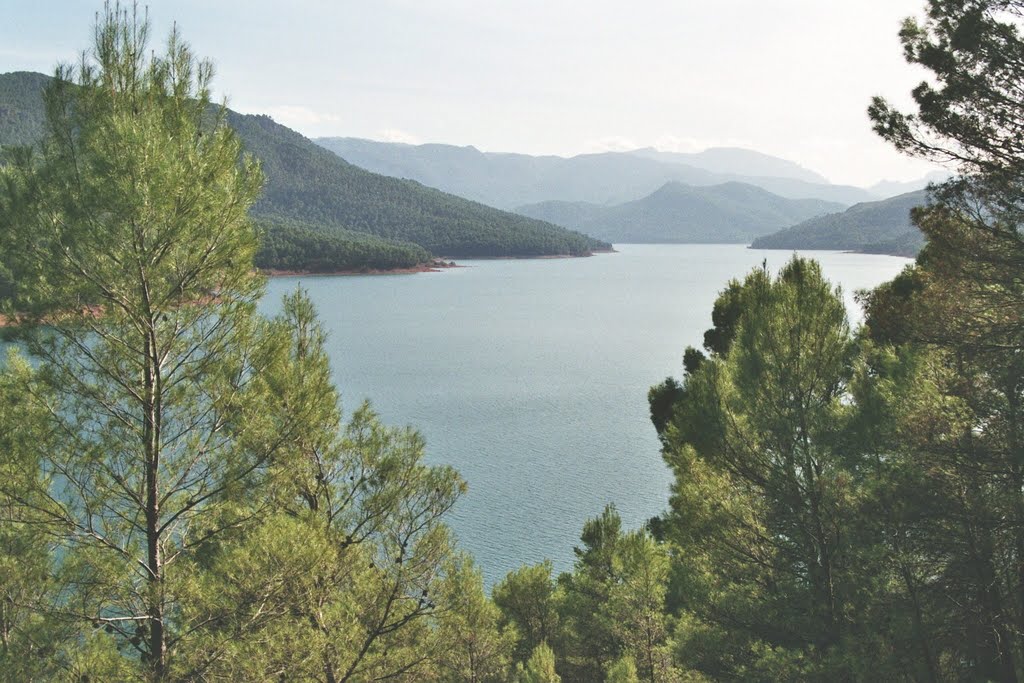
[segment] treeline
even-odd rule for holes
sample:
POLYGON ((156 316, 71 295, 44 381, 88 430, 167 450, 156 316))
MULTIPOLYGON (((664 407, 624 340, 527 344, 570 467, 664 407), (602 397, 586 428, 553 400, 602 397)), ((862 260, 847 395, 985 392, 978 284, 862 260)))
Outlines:
POLYGON ((924 235, 911 223, 911 211, 916 207, 926 205, 928 201, 927 192, 922 190, 896 196, 880 201, 857 204, 842 212, 816 217, 770 235, 759 237, 753 241, 752 247, 756 249, 832 249, 915 257, 924 244, 924 235))
MULTIPOLYGON (((303 262, 300 253, 310 253, 321 245, 326 254, 317 260, 317 271, 402 268, 429 262, 432 257, 524 257, 554 255, 585 255, 611 246, 577 232, 473 202, 410 181, 378 175, 356 167, 268 117, 240 114, 227 110, 228 121, 241 138, 247 151, 258 157, 264 169, 265 191, 252 209, 252 216, 268 227, 263 234, 269 241, 261 253, 261 264, 276 270, 295 270, 294 264, 303 262), (425 255, 415 264, 406 265, 414 253, 425 255), (289 262, 273 261, 276 253, 289 262), (286 229, 283 235, 274 234, 279 227, 286 229)), ((37 145, 44 136, 46 120, 43 92, 53 79, 42 74, 16 73, 0 75, 0 166, 17 145, 37 145)))
POLYGON ((926 158, 958 161, 960 176, 932 190, 930 204, 913 211, 914 224, 928 241, 914 264, 892 282, 861 295, 866 321, 852 330, 840 295, 813 261, 794 257, 777 275, 760 268, 728 285, 716 302, 702 349, 685 350, 683 379, 670 378, 649 392, 651 417, 674 477, 669 508, 642 530, 623 535, 612 510, 585 525, 574 571, 555 580, 544 566, 515 571, 493 591, 504 620, 516 626, 519 662, 534 645, 563 681, 619 680, 1024 681, 1024 287, 1020 275, 1024 260, 1024 145, 1013 122, 1024 118, 1024 106, 1015 95, 1024 79, 1024 45, 1017 24, 1024 2, 933 2, 923 23, 907 22, 901 34, 907 55, 935 76, 915 92, 916 113, 904 114, 878 98, 869 109, 877 132, 900 149, 926 158))
POLYGON ((260 159, 267 178, 265 191, 253 208, 255 216, 293 219, 316 224, 324 231, 339 229, 371 234, 382 239, 416 243, 436 256, 467 257, 566 255, 583 255, 610 245, 579 233, 526 217, 492 208, 426 187, 416 182, 371 173, 354 166, 266 116, 242 115, 230 111, 228 121, 243 141, 247 150, 260 159))
POLYGON ((263 218, 255 221, 260 235, 260 247, 255 257, 255 265, 260 269, 322 273, 345 271, 390 270, 408 268, 430 262, 430 254, 419 245, 382 240, 366 234, 338 230, 327 233, 320 231, 301 222, 282 219, 263 218))

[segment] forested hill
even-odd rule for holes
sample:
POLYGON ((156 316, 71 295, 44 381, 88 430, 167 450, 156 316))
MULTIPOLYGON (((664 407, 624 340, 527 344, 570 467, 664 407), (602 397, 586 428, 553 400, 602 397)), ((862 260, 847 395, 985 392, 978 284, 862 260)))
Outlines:
POLYGON ((424 186, 417 182, 372 173, 352 165, 294 131, 275 122, 268 116, 231 113, 228 119, 249 150, 260 159, 267 177, 267 187, 253 211, 258 215, 300 220, 327 228, 339 228, 417 244, 435 255, 457 257, 482 257, 560 255, 581 255, 610 245, 548 223, 499 210, 424 186))
POLYGON ((673 181, 695 186, 711 186, 731 182, 750 184, 790 199, 814 198, 848 205, 881 198, 861 188, 828 184, 814 174, 789 162, 744 150, 715 150, 693 155, 661 153, 650 150, 585 154, 568 157, 483 152, 475 148, 440 144, 409 145, 352 138, 317 138, 316 142, 359 167, 393 176, 413 179, 433 187, 494 206, 508 209, 553 200, 609 205, 636 200, 673 181))
MULTIPOLYGON (((260 264, 274 268, 308 270, 349 270, 358 262, 358 268, 408 267, 433 255, 456 257, 521 257, 555 255, 581 255, 610 245, 560 227, 509 213, 425 187, 415 182, 375 174, 351 165, 292 130, 274 122, 270 117, 229 112, 229 123, 236 129, 246 148, 261 160, 268 181, 263 196, 252 213, 268 231, 283 231, 266 238, 260 264), (276 255, 288 253, 288 263, 274 261, 276 255)), ((44 115, 41 94, 50 77, 33 72, 0 74, 0 146, 31 143, 42 135, 44 115)))
POLYGON ((910 209, 927 204, 927 191, 920 190, 881 201, 858 204, 840 213, 835 213, 811 219, 780 232, 757 239, 753 243, 753 248, 778 249, 828 249, 888 254, 914 257, 924 244, 924 237, 910 221, 910 209))
POLYGON ((42 91, 50 77, 32 72, 15 72, 0 75, 0 145, 18 145, 31 144, 43 135, 43 112, 42 91))
POLYGON ((613 242, 654 243, 681 243, 744 242, 814 216, 841 209, 843 205, 819 200, 796 200, 784 198, 754 186, 741 183, 730 183, 709 187, 694 187, 672 181, 643 199, 608 207, 589 203, 552 201, 521 207, 517 210, 524 214, 583 231, 613 242))

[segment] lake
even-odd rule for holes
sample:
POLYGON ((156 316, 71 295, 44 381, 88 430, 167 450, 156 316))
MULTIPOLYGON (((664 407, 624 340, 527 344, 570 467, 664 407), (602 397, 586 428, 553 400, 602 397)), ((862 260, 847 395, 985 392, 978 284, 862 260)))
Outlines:
MULTIPOLYGON (((417 275, 278 278, 271 280, 262 309, 269 314, 279 310, 281 296, 301 283, 308 291, 329 334, 327 345, 346 413, 367 397, 388 424, 415 426, 427 439, 429 462, 454 465, 470 486, 448 519, 462 547, 473 554, 489 586, 520 565, 551 559, 557 571, 569 570, 583 522, 614 502, 628 527, 637 527, 666 507, 670 480, 648 412, 646 397, 649 387, 669 375, 681 376, 682 354, 687 345, 699 346, 710 319, 714 299, 730 278, 741 277, 764 261, 775 272, 789 259, 791 252, 752 250, 740 245, 616 245, 617 253, 574 259, 462 261, 462 268, 417 275)), ((910 260, 894 257, 818 251, 806 253, 820 261, 827 277, 842 287, 853 319, 861 319, 852 295, 894 277, 910 260)))

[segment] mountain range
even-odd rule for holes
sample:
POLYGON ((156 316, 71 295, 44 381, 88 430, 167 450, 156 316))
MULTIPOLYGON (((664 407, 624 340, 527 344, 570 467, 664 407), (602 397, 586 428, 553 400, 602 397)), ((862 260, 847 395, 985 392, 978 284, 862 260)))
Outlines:
MULTIPOLYGON (((713 148, 695 154, 643 149, 564 157, 479 152, 476 148, 437 144, 413 145, 348 138, 321 138, 314 142, 266 116, 228 112, 228 120, 248 150, 260 159, 268 182, 252 212, 264 232, 264 247, 257 261, 261 267, 291 270, 350 270, 411 267, 437 257, 580 255, 609 247, 608 242, 753 242, 760 248, 844 249, 914 254, 923 240, 909 221, 909 208, 922 202, 923 191, 878 201, 877 195, 918 188, 945 177, 940 172, 914 183, 881 182, 868 190, 829 184, 825 178, 790 161, 740 148, 713 148)), ((41 93, 51 77, 36 73, 0 74, 0 155, 4 145, 31 144, 42 136, 44 119, 41 93)))
POLYGON ((798 223, 811 217, 842 210, 843 204, 814 199, 787 199, 750 184, 733 182, 707 187, 696 187, 670 181, 646 197, 612 206, 581 202, 552 201, 518 207, 519 213, 585 232, 611 242, 634 243, 711 243, 748 242, 752 239, 798 223))
POLYGON ((630 152, 612 152, 564 157, 482 152, 475 148, 438 144, 413 145, 351 138, 317 138, 316 142, 355 165, 378 173, 416 180, 428 186, 504 209, 554 200, 614 205, 644 197, 672 181, 695 186, 711 186, 731 182, 750 184, 789 199, 817 199, 847 205, 881 198, 861 188, 829 184, 821 177, 790 162, 747 150, 720 148, 694 154, 682 154, 642 150, 630 152))
MULTIPOLYGON (((264 222, 267 230, 282 231, 275 241, 293 257, 288 267, 294 268, 304 254, 323 269, 348 269, 352 259, 324 263, 323 255, 358 251, 371 261, 358 267, 374 267, 375 252, 385 262, 422 260, 423 256, 482 257, 581 255, 610 246, 586 236, 548 223, 503 211, 428 187, 414 181, 388 177, 356 167, 268 117, 228 111, 228 122, 237 132, 246 150, 260 159, 267 180, 263 195, 253 208, 253 217, 264 222)), ((33 143, 42 133, 44 116, 41 93, 50 78, 41 74, 22 72, 0 75, 0 146, 33 143)))
POLYGON ((844 211, 813 218, 774 234, 758 238, 752 244, 753 248, 774 249, 829 249, 914 256, 924 244, 924 237, 912 223, 910 217, 913 208, 927 204, 928 199, 927 190, 918 190, 881 201, 857 204, 844 211))
POLYGON ((941 183, 949 179, 953 174, 943 171, 933 171, 922 178, 909 182, 884 180, 877 183, 868 188, 872 193, 883 197, 888 198, 925 189, 929 184, 936 183, 941 183))

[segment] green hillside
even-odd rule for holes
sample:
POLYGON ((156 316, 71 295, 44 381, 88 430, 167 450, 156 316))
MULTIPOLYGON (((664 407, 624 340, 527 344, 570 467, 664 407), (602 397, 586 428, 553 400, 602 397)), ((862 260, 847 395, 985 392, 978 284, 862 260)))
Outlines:
POLYGON ((634 243, 683 243, 744 242, 815 215, 837 210, 842 205, 820 200, 800 200, 786 199, 755 186, 741 183, 727 183, 710 187, 697 187, 671 182, 644 198, 610 207, 578 202, 546 202, 522 207, 518 210, 524 214, 583 231, 613 242, 634 243))
POLYGON ((767 249, 820 249, 858 251, 906 256, 914 256, 924 243, 923 235, 912 225, 910 218, 911 208, 927 204, 927 191, 920 190, 881 201, 858 204, 844 211, 811 219, 779 232, 755 240, 752 247, 767 249))
MULTIPOLYGON (((265 242, 259 265, 274 269, 319 271, 405 267, 429 261, 432 255, 455 257, 522 257, 556 255, 581 255, 609 246, 586 236, 549 224, 492 208, 407 181, 371 173, 351 165, 297 133, 264 116, 229 113, 229 120, 248 150, 260 159, 268 181, 263 195, 252 211, 265 229, 265 242)), ((50 78, 41 74, 23 72, 0 75, 0 146, 30 144, 42 136, 44 116, 41 93, 50 78)))
POLYGON ((483 257, 561 255, 582 255, 609 246, 584 235, 540 221, 496 209, 430 188, 415 182, 372 173, 352 165, 267 116, 231 114, 229 120, 249 150, 260 159, 268 179, 264 194, 254 208, 256 215, 302 220, 329 229, 342 228, 383 238, 416 243, 435 255, 457 257, 483 257))
POLYGON ((0 75, 0 145, 22 145, 31 144, 42 137, 44 125, 42 91, 50 78, 41 74, 29 72, 16 72, 0 75))
POLYGON ((255 265, 264 269, 321 273, 343 271, 381 270, 409 268, 431 261, 430 253, 418 245, 385 240, 363 233, 341 230, 326 232, 299 221, 261 217, 256 221, 262 235, 261 248, 256 256, 255 265))

